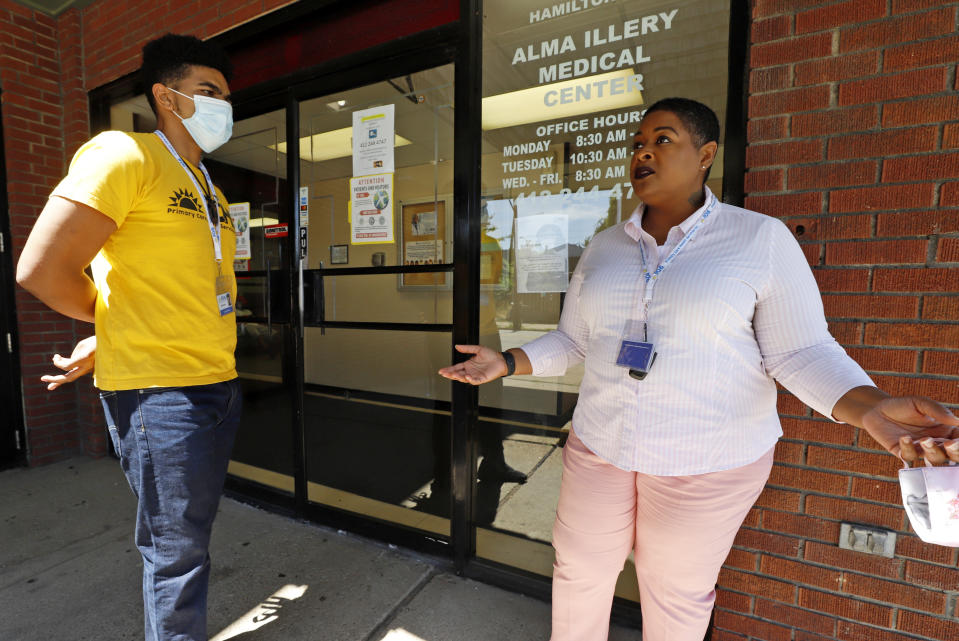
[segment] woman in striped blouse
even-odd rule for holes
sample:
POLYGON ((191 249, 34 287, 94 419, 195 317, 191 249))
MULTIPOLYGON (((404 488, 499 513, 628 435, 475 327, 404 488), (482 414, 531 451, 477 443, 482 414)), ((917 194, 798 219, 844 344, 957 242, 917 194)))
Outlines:
POLYGON ((558 328, 527 344, 501 353, 475 344, 456 347, 472 358, 439 371, 448 378, 475 386, 510 374, 561 375, 570 365, 585 361, 585 371, 563 459, 563 477, 553 536, 554 549, 552 641, 605 641, 616 579, 630 550, 634 548, 643 619, 643 641, 702 641, 709 622, 717 576, 745 516, 761 492, 771 469, 775 444, 782 434, 776 406, 776 381, 824 416, 865 429, 886 448, 912 462, 922 456, 935 465, 959 459, 959 419, 941 405, 923 397, 890 397, 881 391, 829 334, 818 289, 806 259, 787 227, 777 219, 719 202, 705 184, 718 149, 719 119, 706 105, 687 99, 670 97, 649 107, 635 135, 629 177, 642 203, 628 220, 594 236, 571 278, 558 328))

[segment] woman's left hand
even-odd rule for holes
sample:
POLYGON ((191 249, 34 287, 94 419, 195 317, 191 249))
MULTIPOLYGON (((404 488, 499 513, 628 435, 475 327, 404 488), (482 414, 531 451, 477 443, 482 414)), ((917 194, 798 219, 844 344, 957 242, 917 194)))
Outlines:
POLYGON ((941 465, 950 461, 959 463, 959 418, 941 404, 925 397, 909 396, 905 397, 891 397, 883 399, 862 416, 862 426, 878 442, 893 454, 897 454, 911 466, 923 457, 931 465, 941 465))

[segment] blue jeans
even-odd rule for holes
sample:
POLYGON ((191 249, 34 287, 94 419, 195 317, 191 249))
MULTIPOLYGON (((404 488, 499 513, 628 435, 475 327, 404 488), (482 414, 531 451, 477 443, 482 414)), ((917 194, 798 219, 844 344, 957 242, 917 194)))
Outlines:
POLYGON ((140 389, 104 392, 100 394, 112 440, 128 482, 138 499, 135 540, 143 561, 143 586, 145 637, 147 641, 207 641, 206 616, 210 560, 208 549, 212 527, 225 479, 227 466, 240 418, 241 394, 238 379, 225 382, 196 386, 140 389))

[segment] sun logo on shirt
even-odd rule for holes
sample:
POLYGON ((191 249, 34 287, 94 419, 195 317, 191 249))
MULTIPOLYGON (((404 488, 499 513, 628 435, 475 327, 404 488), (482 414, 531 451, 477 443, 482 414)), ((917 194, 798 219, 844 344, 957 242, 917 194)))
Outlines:
POLYGON ((171 206, 183 209, 188 209, 192 211, 197 212, 201 210, 201 207, 196 197, 187 189, 182 189, 180 190, 175 190, 174 194, 171 198, 171 206))

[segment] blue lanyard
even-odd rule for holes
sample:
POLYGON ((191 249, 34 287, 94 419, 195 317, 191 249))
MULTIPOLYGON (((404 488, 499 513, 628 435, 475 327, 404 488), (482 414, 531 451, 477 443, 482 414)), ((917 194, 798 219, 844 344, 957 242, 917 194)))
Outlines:
POLYGON ((648 309, 652 299, 654 288, 658 278, 682 250, 706 221, 718 203, 718 199, 712 193, 710 203, 696 223, 677 245, 662 263, 651 273, 649 271, 643 238, 640 236, 639 244, 641 255, 644 279, 645 283, 643 299, 643 317, 644 325, 648 317, 648 309))
POLYGON ((222 262, 221 241, 221 232, 219 224, 219 204, 214 185, 204 165, 200 162, 199 167, 204 177, 214 203, 214 210, 213 215, 209 212, 207 200, 205 193, 200 187, 193 172, 187 166, 162 131, 156 129, 154 133, 159 137, 171 154, 178 162, 190 179, 200 196, 212 238, 215 258, 218 264, 222 262))

